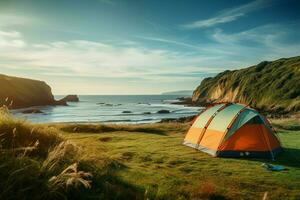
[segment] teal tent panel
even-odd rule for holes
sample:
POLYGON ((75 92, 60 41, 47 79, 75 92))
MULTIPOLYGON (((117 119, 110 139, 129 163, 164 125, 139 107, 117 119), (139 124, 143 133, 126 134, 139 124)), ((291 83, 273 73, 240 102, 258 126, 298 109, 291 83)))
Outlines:
POLYGON ((228 138, 241 127, 249 121, 255 117, 259 115, 259 113, 257 111, 250 109, 247 108, 247 109, 240 113, 240 114, 232 125, 230 129, 224 138, 225 141, 228 138))
POLYGON ((201 114, 200 114, 192 126, 193 127, 200 128, 204 128, 207 122, 212 115, 220 108, 225 104, 219 104, 215 106, 209 108, 201 114))
POLYGON ((237 113, 245 107, 244 105, 236 104, 232 104, 230 105, 218 113, 212 121, 209 126, 208 129, 216 130, 217 131, 224 132, 237 113))

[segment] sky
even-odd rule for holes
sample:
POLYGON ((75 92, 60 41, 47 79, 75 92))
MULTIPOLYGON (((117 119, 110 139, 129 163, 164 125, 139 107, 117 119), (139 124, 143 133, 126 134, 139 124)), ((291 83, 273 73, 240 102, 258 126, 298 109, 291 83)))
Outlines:
POLYGON ((168 91, 185 90, 194 90, 205 77, 215 76, 219 72, 247 67, 265 60, 272 60, 300 55, 300 0, 256 0, 252 1, 240 0, 133 0, 0 0, 0 74, 37 79, 47 82, 51 87, 54 94, 157 94, 168 91))

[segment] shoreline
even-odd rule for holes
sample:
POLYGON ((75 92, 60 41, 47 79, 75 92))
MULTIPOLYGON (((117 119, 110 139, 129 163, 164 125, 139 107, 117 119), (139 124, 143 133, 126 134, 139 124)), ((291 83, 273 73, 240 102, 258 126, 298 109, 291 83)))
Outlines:
MULTIPOLYGON (((100 121, 88 122, 83 122, 85 121, 79 122, 74 121, 72 122, 45 122, 39 123, 27 121, 31 124, 36 125, 102 125, 131 126, 137 126, 150 125, 171 124, 173 123, 178 124, 182 124, 189 123, 198 115, 191 115, 193 116, 182 117, 175 119, 177 118, 166 118, 156 122, 135 123, 129 123, 123 122, 125 123, 109 122, 100 121)), ((288 117, 276 118, 267 118, 271 123, 274 127, 287 130, 300 130, 300 126, 297 125, 300 124, 300 114, 298 113, 299 114, 292 115, 288 117), (288 127, 292 125, 292 128, 288 127), (286 124, 282 123, 286 122, 286 124)))
MULTIPOLYGON (((176 113, 176 111, 169 108, 168 113, 161 115, 157 111, 148 112, 147 107, 143 108, 142 107, 140 113, 132 114, 139 111, 134 111, 135 106, 131 104, 132 108, 128 107, 120 108, 126 110, 134 109, 131 111, 125 111, 130 112, 126 118, 123 112, 119 115, 101 115, 101 110, 98 118, 92 115, 90 119, 86 120, 88 115, 78 116, 77 121, 71 121, 69 118, 72 116, 76 116, 76 108, 71 108, 70 111, 72 111, 66 115, 66 121, 53 120, 53 122, 46 119, 39 121, 29 120, 41 116, 47 116, 50 120, 52 113, 47 113, 47 109, 63 109, 67 107, 63 106, 35 106, 27 108, 9 110, 14 114, 18 115, 31 123, 40 124, 50 124, 48 123, 63 124, 65 123, 70 124, 126 124, 130 125, 143 124, 168 123, 172 122, 181 123, 191 122, 204 107, 193 103, 191 97, 178 97, 173 100, 161 100, 167 104, 161 104, 166 106, 171 105, 180 105, 187 108, 190 107, 197 107, 194 114, 187 114, 187 116, 179 116, 182 115, 180 112, 176 113), (143 114, 143 109, 145 110, 147 114, 143 114), (140 116, 140 118, 132 117, 130 116, 140 116), (174 114, 169 116, 168 115, 169 113, 174 114), (33 112, 25 112, 28 110, 33 112), (44 113, 43 108, 46 108, 44 113), (80 118, 82 117, 82 121, 80 118)), ((292 119, 300 115, 299 113, 290 113, 284 114, 273 111, 271 112, 263 111, 255 109, 260 113, 267 117, 269 120, 292 119)), ((93 104, 94 102, 83 100, 78 103, 89 103, 93 104)), ((155 104, 148 103, 144 105, 150 105, 150 107, 155 104)), ((167 96, 174 97, 174 95, 162 95, 167 96)), ((137 105, 141 105, 141 103, 136 103, 137 105)), ((126 102, 122 104, 126 106, 126 102)), ((113 108, 110 112, 114 112, 113 108)), ((159 109, 166 109, 164 108, 156 108, 159 109)), ((99 96, 98 94, 93 96, 99 96)), ((77 107, 81 109, 81 106, 77 107)), ((74 105, 78 104, 76 102, 74 105)))
POLYGON ((133 124, 158 123, 165 119, 170 120, 183 120, 180 118, 194 116, 202 109, 199 107, 187 107, 183 105, 176 105, 172 104, 172 101, 176 101, 177 96, 169 95, 143 96, 124 96, 120 99, 116 99, 112 96, 101 96, 98 95, 94 96, 80 96, 80 102, 69 102, 69 106, 57 106, 33 107, 26 109, 10 110, 16 118, 24 118, 33 123, 66 123, 64 122, 73 123, 110 123, 133 124))

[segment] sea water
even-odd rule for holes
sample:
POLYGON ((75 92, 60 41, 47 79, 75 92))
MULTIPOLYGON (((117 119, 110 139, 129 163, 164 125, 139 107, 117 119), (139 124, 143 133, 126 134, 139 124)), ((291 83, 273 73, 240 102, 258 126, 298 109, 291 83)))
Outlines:
MULTIPOLYGON (((21 110, 13 110, 12 113, 19 118, 23 118, 29 121, 37 123, 64 122, 92 123, 93 122, 120 123, 152 123, 161 121, 162 119, 171 118, 173 119, 190 116, 197 114, 202 109, 199 107, 190 107, 182 105, 171 104, 179 100, 176 99, 181 96, 173 95, 79 95, 80 102, 68 102, 68 106, 51 106, 35 107, 44 113, 27 114, 23 114, 21 110), (171 113, 163 114, 157 113, 160 110, 169 110, 171 113)), ((55 96, 56 100, 61 98, 64 96, 55 96)))

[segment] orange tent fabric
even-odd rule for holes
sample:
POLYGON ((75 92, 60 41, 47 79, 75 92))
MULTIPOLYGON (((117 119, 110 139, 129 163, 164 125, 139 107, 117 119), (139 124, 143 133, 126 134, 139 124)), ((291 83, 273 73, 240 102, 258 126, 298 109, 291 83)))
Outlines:
POLYGON ((255 110, 244 105, 231 103, 220 103, 206 109, 195 119, 184 140, 183 144, 189 146, 218 157, 269 157, 274 159, 275 155, 282 150, 280 143, 267 119, 260 114, 255 110))

